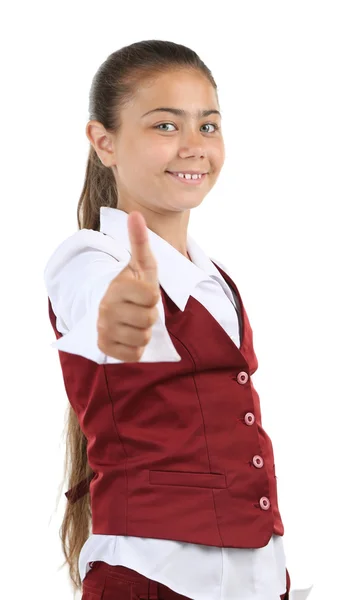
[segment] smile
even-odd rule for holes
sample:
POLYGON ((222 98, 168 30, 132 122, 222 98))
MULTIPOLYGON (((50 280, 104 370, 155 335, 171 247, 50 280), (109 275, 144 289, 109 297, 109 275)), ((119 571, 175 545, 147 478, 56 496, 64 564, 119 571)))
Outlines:
POLYGON ((185 185, 200 185, 205 178, 207 174, 192 175, 188 175, 188 177, 185 176, 181 174, 168 172, 167 170, 167 174, 171 176, 174 179, 185 185))

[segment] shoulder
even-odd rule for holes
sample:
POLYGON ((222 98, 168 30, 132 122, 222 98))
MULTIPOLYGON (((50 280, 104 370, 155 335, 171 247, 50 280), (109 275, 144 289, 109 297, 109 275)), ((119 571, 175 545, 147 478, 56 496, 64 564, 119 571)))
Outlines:
POLYGON ((228 269, 220 260, 213 257, 210 257, 210 260, 216 264, 230 276, 230 273, 228 269))
POLYGON ((74 233, 59 244, 50 256, 44 268, 44 275, 45 277, 54 269, 65 264, 81 254, 90 254, 94 260, 99 252, 100 258, 107 256, 118 261, 128 261, 129 257, 129 252, 112 237, 101 232, 90 229, 81 229, 74 233))

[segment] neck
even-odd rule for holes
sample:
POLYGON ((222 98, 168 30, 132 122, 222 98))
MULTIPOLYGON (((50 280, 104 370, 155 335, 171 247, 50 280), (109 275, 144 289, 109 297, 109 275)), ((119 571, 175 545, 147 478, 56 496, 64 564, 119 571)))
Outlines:
POLYGON ((187 232, 190 214, 190 210, 175 212, 170 211, 160 212, 151 208, 133 203, 131 205, 127 202, 126 204, 118 202, 117 208, 129 214, 131 212, 135 210, 141 212, 145 219, 148 228, 166 241, 185 257, 192 262, 187 250, 187 232))

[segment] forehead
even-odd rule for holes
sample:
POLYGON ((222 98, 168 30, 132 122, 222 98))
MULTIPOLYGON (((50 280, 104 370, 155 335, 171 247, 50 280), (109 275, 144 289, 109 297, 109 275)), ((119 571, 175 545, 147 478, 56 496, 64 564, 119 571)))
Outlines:
POLYGON ((157 75, 154 79, 144 81, 138 86, 132 108, 141 115, 157 107, 174 107, 178 109, 182 109, 197 116, 197 112, 205 110, 219 109, 216 91, 211 83, 203 73, 185 69, 183 70, 172 71, 157 75))

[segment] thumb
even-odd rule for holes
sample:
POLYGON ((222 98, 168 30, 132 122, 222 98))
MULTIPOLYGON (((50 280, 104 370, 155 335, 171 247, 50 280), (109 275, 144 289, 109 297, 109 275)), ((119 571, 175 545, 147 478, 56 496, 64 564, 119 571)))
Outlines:
POLYGON ((156 285, 158 289, 159 287, 157 268, 157 262, 149 246, 148 233, 144 216, 138 211, 132 211, 128 217, 128 230, 131 248, 131 259, 128 266, 135 271, 136 275, 139 279, 151 284, 156 285))

